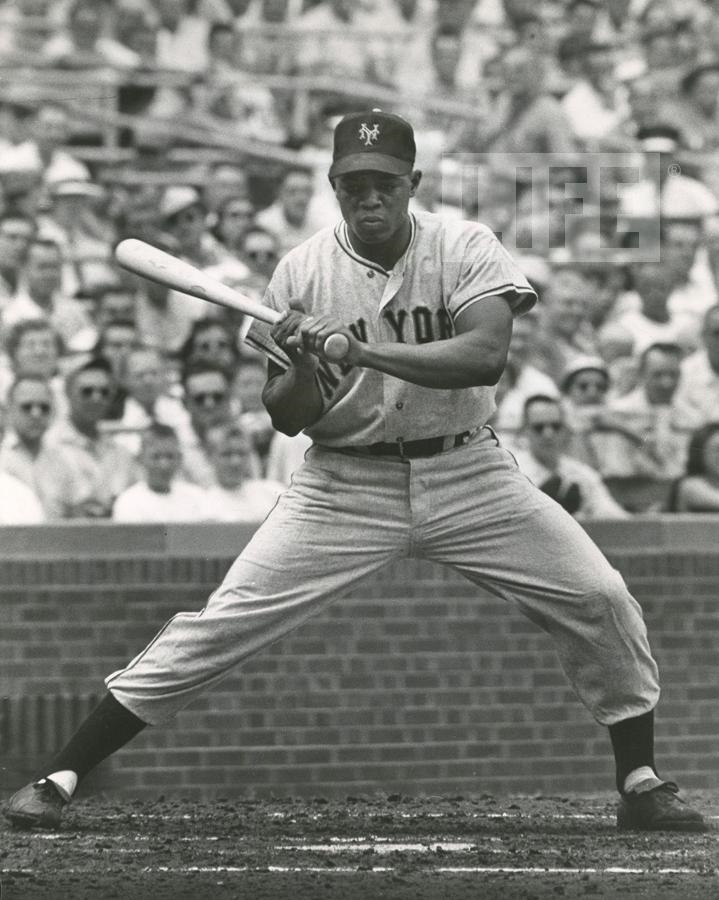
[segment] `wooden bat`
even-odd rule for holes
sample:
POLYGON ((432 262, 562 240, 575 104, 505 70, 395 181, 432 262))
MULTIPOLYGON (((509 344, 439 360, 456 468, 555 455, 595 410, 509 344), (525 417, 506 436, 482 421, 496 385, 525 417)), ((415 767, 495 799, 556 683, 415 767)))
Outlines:
MULTIPOLYGON (((215 279, 188 263, 139 239, 125 239, 119 243, 115 250, 115 258, 122 267, 149 280, 168 286, 178 291, 240 312, 273 325, 281 318, 281 314, 215 279)), ((345 335, 338 333, 329 336, 325 341, 323 349, 324 355, 330 360, 338 362, 344 359, 349 349, 349 341, 345 335)))

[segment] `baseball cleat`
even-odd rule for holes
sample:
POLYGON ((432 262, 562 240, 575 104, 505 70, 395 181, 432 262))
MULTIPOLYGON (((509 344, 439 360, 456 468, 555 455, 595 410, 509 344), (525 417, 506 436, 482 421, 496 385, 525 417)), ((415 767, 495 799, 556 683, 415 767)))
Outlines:
POLYGON ((63 809, 68 803, 53 783, 45 778, 24 787, 13 795, 8 801, 3 812, 6 819, 15 826, 25 828, 54 828, 60 824, 63 809))
POLYGON ((660 785, 644 792, 630 792, 622 795, 617 810, 617 827, 619 831, 661 831, 704 832, 709 830, 707 824, 701 814, 687 805, 678 795, 678 786, 672 782, 665 782, 660 785))

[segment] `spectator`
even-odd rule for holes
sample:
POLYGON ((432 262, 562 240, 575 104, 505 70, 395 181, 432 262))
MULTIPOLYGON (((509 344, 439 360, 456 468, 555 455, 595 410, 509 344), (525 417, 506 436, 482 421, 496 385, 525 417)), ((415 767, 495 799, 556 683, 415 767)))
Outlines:
POLYGON ((597 434, 598 452, 603 478, 614 477, 642 476, 664 481, 677 477, 684 469, 690 434, 699 424, 694 416, 675 401, 680 375, 682 350, 678 345, 669 343, 653 343, 641 353, 639 369, 639 386, 625 396, 612 399, 608 404, 608 410, 612 418, 623 430, 597 434))
POLYGON ((81 498, 75 514, 93 518, 101 518, 110 516, 114 499, 138 477, 135 462, 129 452, 101 432, 100 424, 106 417, 112 398, 114 385, 110 364, 104 359, 91 359, 68 374, 66 378, 66 388, 69 410, 68 417, 57 422, 52 429, 52 438, 69 461, 81 486, 81 498))
POLYGON ((372 39, 373 26, 366 12, 351 0, 328 0, 305 11, 297 22, 297 35, 300 42, 296 53, 297 67, 301 74, 327 75, 336 78, 355 79, 391 85, 392 71, 380 39, 372 39))
POLYGON ((212 362, 196 362, 188 365, 183 372, 182 381, 185 407, 189 415, 189 424, 178 432, 182 458, 182 476, 188 481, 206 488, 215 483, 214 474, 206 441, 207 432, 210 427, 229 424, 234 415, 231 400, 231 377, 227 370, 212 362))
POLYGON ((157 37, 157 65, 160 69, 177 70, 185 70, 193 72, 204 72, 208 66, 207 49, 207 41, 210 25, 209 21, 196 14, 193 10, 196 4, 193 0, 153 0, 158 14, 160 27, 157 37))
POLYGON ((578 356, 597 353, 597 339, 589 320, 590 284, 579 267, 566 266, 554 272, 542 296, 545 305, 533 355, 533 363, 557 384, 573 359, 578 356))
POLYGON ((476 149, 480 151, 536 153, 570 153, 577 148, 570 124, 556 99, 548 92, 546 60, 529 49, 517 46, 508 51, 503 59, 504 90, 491 110, 486 121, 479 124, 476 149))
POLYGON ((122 382, 124 371, 124 364, 129 352, 140 344, 139 336, 135 323, 130 320, 117 319, 106 322, 99 330, 97 340, 91 352, 92 358, 99 357, 105 359, 110 365, 113 376, 115 388, 105 417, 106 421, 116 423, 123 418, 127 396, 127 392, 122 382))
POLYGON ((700 424, 706 424, 716 419, 719 413, 719 304, 708 309, 704 317, 701 335, 701 346, 682 362, 680 383, 676 397, 677 406, 696 416, 700 424))
POLYGON ((142 432, 154 421, 174 427, 180 427, 186 423, 187 415, 180 401, 171 395, 166 363, 160 352, 155 348, 136 345, 129 349, 122 362, 120 372, 120 381, 125 397, 122 416, 105 429, 106 433, 111 433, 117 443, 124 447, 135 457, 139 455, 142 432))
POLYGON ((278 198, 274 204, 256 214, 256 224, 276 237, 280 257, 327 225, 335 223, 326 221, 313 210, 313 175, 305 169, 294 168, 286 172, 281 182, 278 198))
POLYGON ((201 362, 213 364, 221 367, 229 372, 235 372, 239 362, 239 353, 236 330, 228 323, 220 319, 207 317, 194 322, 189 336, 180 353, 180 358, 184 366, 194 363, 201 362))
POLYGON ((255 211, 254 205, 246 195, 228 196, 221 201, 217 209, 217 220, 213 230, 213 234, 226 250, 233 255, 238 256, 242 250, 244 238, 247 232, 254 223, 255 211))
POLYGON ((0 370, 0 403, 4 399, 11 383, 19 375, 34 375, 46 380, 51 384, 54 400, 54 408, 56 415, 62 415, 66 407, 63 378, 59 373, 60 360, 63 353, 62 340, 46 319, 30 319, 17 322, 7 335, 6 343, 9 365, 8 369, 0 370))
POLYGON ((9 300, 18 290, 20 274, 25 264, 28 248, 35 235, 35 223, 28 217, 10 213, 4 213, 0 219, 0 313, 9 300))
POLYGON ((689 444, 685 474, 673 484, 667 508, 672 512, 715 513, 719 512, 719 422, 714 421, 703 426, 693 434, 689 444))
POLYGON ((207 441, 214 470, 216 484, 207 489, 207 497, 212 518, 221 521, 261 522, 275 503, 283 488, 281 483, 253 477, 254 457, 251 437, 241 426, 225 425, 208 429, 207 441))
POLYGON ((210 167, 202 193, 202 199, 208 212, 208 222, 214 226, 217 222, 220 207, 226 202, 234 198, 244 198, 249 200, 249 186, 247 174, 243 168, 235 164, 219 163, 210 167))
POLYGON ((524 403, 529 396, 540 394, 557 397, 559 393, 557 386, 551 378, 535 366, 531 361, 541 319, 536 307, 524 315, 514 320, 506 367, 497 387, 496 399, 497 409, 492 425, 503 435, 517 435, 522 427, 524 403))
POLYGON ((137 296, 135 292, 120 283, 101 285, 97 291, 97 301, 95 319, 98 329, 104 329, 108 324, 119 321, 135 323, 137 312, 137 296))
POLYGON ((29 124, 29 139, 16 151, 23 154, 28 168, 39 170, 42 174, 42 180, 46 187, 65 181, 89 180, 90 173, 86 165, 80 161, 65 148, 70 138, 70 125, 68 113, 65 107, 59 103, 46 101, 40 104, 34 111, 29 124))
POLYGON ((681 93, 680 102, 673 104, 671 111, 671 121, 677 125, 683 146, 696 151, 710 151, 719 149, 719 63, 715 61, 700 64, 689 71, 682 79, 680 85, 681 93))
POLYGON ((523 434, 526 444, 513 451, 522 472, 533 482, 577 519, 616 518, 625 517, 626 513, 615 501, 603 483, 599 473, 586 464, 567 455, 565 448, 569 437, 561 402, 552 396, 534 395, 525 400, 523 419, 523 434))
POLYGON ((163 523, 169 522, 200 521, 208 518, 207 493, 201 488, 177 478, 182 462, 182 456, 177 435, 171 427, 154 422, 143 432, 140 459, 144 475, 142 479, 125 489, 115 500, 112 513, 113 520, 119 522, 163 523))
MULTIPOLYGON (((181 186, 167 188, 161 200, 160 209, 161 218, 172 241, 174 252, 182 258, 203 269, 209 269, 222 262, 217 243, 206 228, 205 219, 205 209, 199 194, 194 188, 181 186)), ((193 320, 209 315, 210 309, 206 302, 175 291, 152 291, 139 296, 137 316, 139 330, 147 344, 155 346, 168 353, 177 353, 189 334, 193 320)))
POLYGON ((640 262, 632 265, 629 269, 633 293, 620 299, 619 305, 624 311, 615 316, 610 316, 605 327, 615 325, 624 332, 632 344, 632 353, 637 357, 652 343, 677 343, 687 352, 695 349, 698 342, 698 326, 694 317, 686 314, 672 314, 669 305, 674 283, 665 262, 640 262))
POLYGON ((279 248, 277 238, 270 232, 258 226, 252 226, 245 234, 242 253, 242 259, 246 262, 254 276, 265 286, 269 283, 279 258, 279 248))
POLYGON ((669 310, 674 315, 684 315, 694 317, 697 327, 708 308, 716 303, 718 298, 707 254, 703 220, 699 217, 672 219, 666 216, 662 219, 662 243, 661 248, 662 260, 666 263, 668 275, 673 287, 668 303, 669 310))
POLYGON ((51 37, 41 51, 50 64, 65 68, 81 69, 107 66, 119 69, 132 69, 139 65, 140 60, 130 49, 103 33, 107 27, 110 8, 106 0, 74 0, 68 11, 67 18, 67 29, 51 37))
POLYGON ((610 426, 607 402, 611 382, 609 368, 600 357, 576 357, 569 365, 560 382, 567 428, 570 436, 565 449, 574 458, 586 463, 596 470, 600 468, 594 439, 597 430, 610 426))
POLYGON ((36 238, 28 247, 26 264, 21 281, 21 286, 3 310, 1 320, 3 328, 7 329, 22 319, 37 318, 47 318, 66 344, 71 346, 74 337, 92 324, 81 305, 75 300, 61 294, 61 287, 63 258, 59 245, 53 241, 36 238))
MULTIPOLYGON (((15 525, 32 525, 44 522, 46 517, 40 500, 32 489, 18 478, 3 469, 0 462, 0 510, 0 526, 15 525)), ((0 405, 0 459, 1 457, 5 426, 5 409, 0 405)))
POLYGON ((234 395, 238 401, 241 411, 239 420, 242 427, 249 437, 253 448, 263 467, 274 432, 271 419, 262 401, 262 393, 267 379, 265 362, 261 359, 245 360, 240 366, 234 383, 234 395))
POLYGON ((20 375, 11 385, 8 395, 8 432, 5 436, 0 453, 0 469, 16 477, 34 492, 41 502, 46 517, 49 521, 68 518, 81 514, 79 508, 82 492, 82 486, 72 465, 63 450, 48 434, 53 412, 53 399, 51 387, 46 380, 38 376, 20 375))
MULTIPOLYGON (((561 99, 561 107, 567 118, 574 134, 588 149, 628 149, 630 135, 624 130, 630 114, 627 98, 615 76, 614 45, 608 41, 591 40, 584 48, 575 47, 581 58, 581 73, 579 78, 561 99)), ((593 5, 582 3, 584 7, 593 5)))

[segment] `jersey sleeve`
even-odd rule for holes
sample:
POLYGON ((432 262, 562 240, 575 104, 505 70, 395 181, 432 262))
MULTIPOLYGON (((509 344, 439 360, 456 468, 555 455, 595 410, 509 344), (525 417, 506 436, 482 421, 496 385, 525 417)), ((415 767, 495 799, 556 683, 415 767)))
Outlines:
POLYGON ((503 296, 508 300, 515 316, 528 311, 537 302, 537 295, 511 256, 492 232, 484 226, 475 225, 445 250, 446 269, 453 282, 449 288, 446 304, 453 321, 464 310, 474 303, 491 296, 503 296))

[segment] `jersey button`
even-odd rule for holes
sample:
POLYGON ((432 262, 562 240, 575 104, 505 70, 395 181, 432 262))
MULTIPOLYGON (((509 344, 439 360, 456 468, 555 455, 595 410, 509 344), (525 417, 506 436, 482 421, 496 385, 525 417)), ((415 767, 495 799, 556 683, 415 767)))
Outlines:
POLYGON ((400 410, 402 409, 404 405, 402 401, 398 401, 397 403, 396 401, 396 409, 400 410))
POLYGON ((374 278, 375 273, 371 270, 368 270, 367 273, 367 277, 370 278, 374 278))

